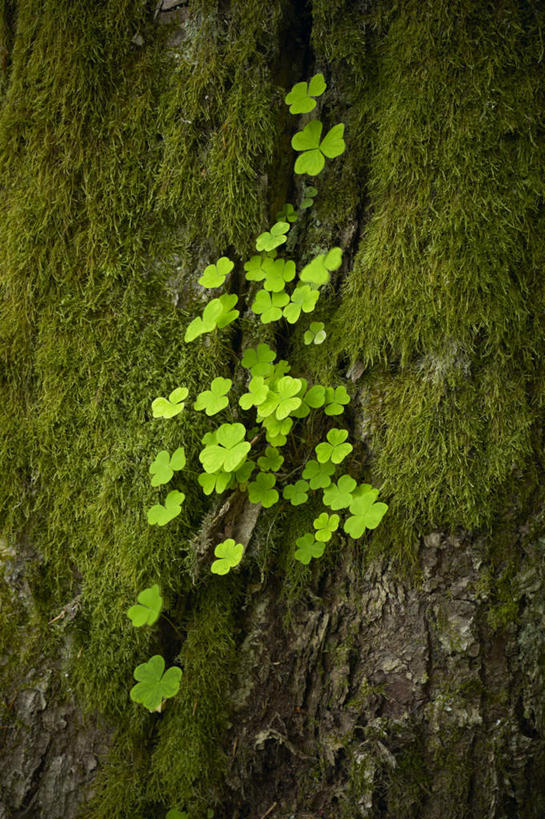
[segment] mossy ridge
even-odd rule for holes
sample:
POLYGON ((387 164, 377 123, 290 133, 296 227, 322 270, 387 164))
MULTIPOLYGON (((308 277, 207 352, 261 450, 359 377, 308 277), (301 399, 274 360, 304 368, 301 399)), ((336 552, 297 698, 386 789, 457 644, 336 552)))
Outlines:
POLYGON ((487 8, 462 0, 455 4, 407 4, 388 15, 376 15, 382 43, 376 67, 376 91, 368 101, 370 219, 345 290, 337 322, 345 329, 344 350, 353 357, 355 349, 366 365, 387 364, 396 375, 385 383, 377 410, 384 429, 378 456, 379 472, 390 475, 389 495, 413 518, 469 527, 484 525, 494 517, 500 492, 504 497, 519 473, 531 472, 535 457, 530 432, 536 421, 535 360, 543 357, 544 288, 539 264, 544 252, 538 205, 544 191, 542 171, 545 145, 539 131, 543 104, 543 65, 540 61, 540 35, 545 23, 544 14, 510 1, 494 16, 487 8), (516 416, 517 430, 507 421, 516 416))

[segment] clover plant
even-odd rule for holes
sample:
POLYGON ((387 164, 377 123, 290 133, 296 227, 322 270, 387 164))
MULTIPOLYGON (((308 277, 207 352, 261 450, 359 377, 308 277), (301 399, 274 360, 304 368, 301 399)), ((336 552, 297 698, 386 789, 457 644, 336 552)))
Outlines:
MULTIPOLYGON (((377 500, 379 490, 367 484, 358 485, 350 472, 359 470, 346 429, 331 426, 330 417, 341 415, 351 399, 345 385, 309 384, 303 374, 292 374, 288 360, 277 360, 276 350, 260 339, 256 346, 244 349, 239 365, 246 371, 243 378, 218 377, 193 399, 193 409, 211 417, 222 411, 231 412, 231 421, 208 430, 201 439, 202 447, 198 457, 203 469, 196 479, 204 494, 247 493, 248 501, 267 510, 282 500, 284 506, 300 507, 320 490, 324 508, 314 519, 313 530, 297 538, 293 558, 305 565, 322 556, 326 545, 340 528, 342 513, 344 533, 356 539, 379 524, 388 507, 377 500), (334 482, 336 467, 347 459, 343 474, 334 482), (297 444, 279 453, 291 437, 297 444), (229 395, 232 390, 238 394, 230 406, 229 395), (318 440, 319 429, 325 433, 325 440, 318 440), (316 459, 309 457, 314 447, 316 459)), ((299 209, 288 203, 282 206, 273 225, 256 237, 256 253, 242 264, 249 292, 239 294, 227 291, 244 279, 239 275, 230 276, 236 264, 225 255, 206 267, 198 282, 206 289, 225 288, 225 292, 209 300, 185 329, 185 342, 198 344, 202 335, 223 330, 239 318, 241 309, 253 312, 255 327, 280 321, 283 346, 291 327, 316 308, 322 292, 342 263, 341 247, 325 249, 297 270, 296 263, 279 255, 292 225, 304 231, 305 214, 319 192, 313 185, 305 184, 299 209)), ((312 117, 292 139, 292 146, 298 153, 293 172, 314 177, 323 169, 327 160, 338 156, 345 150, 344 123, 333 125, 323 137, 323 122, 312 117)), ((130 697, 151 710, 161 709, 164 700, 178 692, 182 671, 175 666, 166 671, 163 657, 156 655, 134 670, 136 682, 130 697)), ((308 82, 296 83, 285 98, 292 114, 306 114, 315 110, 317 98, 327 87, 323 76, 318 73, 308 82)), ((143 590, 127 613, 135 626, 153 625, 161 612, 162 601, 157 585, 143 590)), ((157 454, 150 468, 153 486, 163 486, 185 467, 185 450, 181 446, 171 455, 164 449, 157 454)), ((210 571, 223 576, 240 563, 247 545, 228 538, 215 546, 210 571)), ((186 494, 175 488, 146 512, 149 524, 163 526, 179 515, 186 494)), ((170 419, 182 412, 189 394, 186 387, 177 387, 167 397, 156 398, 152 404, 152 417, 170 419)), ((303 335, 305 345, 324 343, 326 336, 324 322, 312 322, 303 335)), ((170 819, 184 814, 172 808, 170 819)))

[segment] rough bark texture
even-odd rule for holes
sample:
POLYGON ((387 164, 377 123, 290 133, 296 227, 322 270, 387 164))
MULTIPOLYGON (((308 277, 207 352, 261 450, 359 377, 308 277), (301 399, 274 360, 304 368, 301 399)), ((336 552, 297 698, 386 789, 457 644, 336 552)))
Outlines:
MULTIPOLYGON (((172 806, 198 819, 213 808, 218 819, 391 817, 395 819, 534 818, 545 816, 545 547, 543 511, 545 93, 543 4, 537 2, 278 0, 86 3, 81 0, 5 0, 1 16, 0 193, 2 403, 0 587, 0 817, 163 817, 172 806), (206 424, 201 417, 161 426, 150 420, 150 401, 185 383, 195 396, 217 375, 234 376, 237 396, 245 384, 232 363, 245 347, 267 340, 308 380, 349 384, 353 405, 344 418, 356 447, 347 468, 356 478, 380 484, 391 509, 378 530, 361 543, 339 534, 308 570, 293 560, 294 538, 312 526, 313 511, 262 509, 238 494, 204 501, 194 478, 184 476, 185 512, 166 528, 148 527, 144 510, 157 500, 146 473, 156 451, 183 445, 195 463, 206 424), (305 348, 301 332, 265 330, 246 308, 239 330, 186 346, 184 328, 203 305, 202 268, 227 252, 240 266, 285 199, 297 203, 303 186, 292 174, 289 140, 294 129, 282 101, 287 88, 320 69, 330 86, 317 111, 327 125, 345 121, 348 151, 320 177, 317 203, 290 231, 289 251, 299 266, 334 244, 343 246, 344 261, 315 316, 328 324, 329 336, 324 348, 305 348), (134 666, 157 651, 184 668, 182 689, 161 714, 149 714, 128 700, 134 666), (141 587, 159 582, 171 620, 143 633, 130 628, 125 612, 141 587), (208 571, 217 539, 233 536, 248 546, 240 570, 218 579, 208 571)), ((324 431, 315 423, 285 453, 290 467, 297 468, 324 431)), ((248 286, 240 272, 231 284, 243 301, 248 286)))

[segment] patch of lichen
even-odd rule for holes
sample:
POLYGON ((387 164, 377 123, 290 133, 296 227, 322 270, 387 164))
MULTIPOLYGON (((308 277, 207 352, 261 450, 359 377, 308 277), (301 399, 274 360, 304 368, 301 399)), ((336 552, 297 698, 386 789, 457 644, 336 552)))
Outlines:
POLYGON ((359 116, 361 145, 365 147, 368 178, 367 221, 337 318, 339 348, 368 366, 381 365, 388 373, 377 395, 376 411, 382 430, 376 449, 379 469, 387 483, 393 507, 399 506, 401 517, 454 526, 474 527, 491 522, 500 502, 507 502, 517 477, 535 472, 536 453, 531 431, 541 423, 542 389, 537 378, 543 353, 544 293, 542 271, 544 248, 540 203, 544 194, 543 75, 541 44, 543 12, 516 2, 505 3, 493 15, 489 6, 463 0, 456 3, 407 3, 368 13, 373 40, 381 42, 370 58, 354 45, 339 51, 342 65, 363 75, 368 62, 371 79, 355 91, 354 116, 359 116))

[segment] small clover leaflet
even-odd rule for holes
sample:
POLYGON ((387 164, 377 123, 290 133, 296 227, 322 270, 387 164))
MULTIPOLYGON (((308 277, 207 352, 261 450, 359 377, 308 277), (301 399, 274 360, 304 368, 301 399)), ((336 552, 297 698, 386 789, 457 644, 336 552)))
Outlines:
POLYGON ((314 204, 314 197, 316 197, 318 193, 317 189, 313 186, 309 186, 304 188, 303 195, 303 199, 301 203, 301 209, 306 209, 310 207, 314 204))
POLYGON ((185 468, 186 460, 184 447, 180 447, 170 456, 168 451, 164 450, 159 452, 150 466, 149 471, 152 476, 151 483, 152 486, 158 486, 168 483, 175 472, 185 468))
POLYGON ((135 627, 140 627, 144 625, 153 625, 159 618, 163 603, 158 584, 154 585, 143 590, 137 595, 137 603, 128 609, 127 614, 131 621, 135 627))
POLYGON ((344 530, 354 539, 360 538, 363 534, 366 528, 371 529, 376 528, 382 519, 388 508, 387 504, 380 502, 375 502, 378 496, 379 490, 371 488, 369 485, 365 485, 357 488, 356 495, 350 505, 350 511, 352 516, 347 519, 344 524, 344 530))
POLYGON ((340 518, 337 514, 330 515, 326 512, 322 512, 313 522, 313 525, 316 531, 315 536, 316 540, 320 542, 326 542, 330 540, 333 534, 337 529, 339 524, 340 518))
POLYGON ((314 460, 309 460, 305 466, 302 474, 303 478, 308 479, 311 489, 325 488, 331 484, 331 477, 335 470, 335 466, 332 462, 320 463, 314 460))
POLYGON ((290 303, 283 309, 283 314, 287 321, 292 324, 296 323, 300 316, 302 311, 308 313, 315 309, 316 303, 319 297, 319 290, 313 290, 307 285, 298 285, 290 296, 290 303))
POLYGON ((259 472, 255 481, 248 483, 248 494, 250 502, 256 504, 261 503, 264 508, 269 508, 277 502, 279 498, 279 492, 274 488, 276 481, 276 476, 270 472, 259 472))
POLYGON ((179 667, 173 666, 165 672, 165 659, 160 655, 154 655, 148 662, 138 665, 134 671, 134 678, 139 682, 130 690, 130 696, 133 701, 143 704, 151 712, 159 709, 163 700, 175 696, 179 690, 182 671, 179 667))
POLYGON ((238 300, 238 296, 234 294, 223 294, 223 295, 210 301, 204 309, 202 317, 198 316, 187 327, 184 338, 185 343, 193 340, 204 333, 211 332, 216 329, 222 329, 237 318, 239 315, 239 310, 233 309, 238 300))
POLYGON ((236 481, 239 485, 243 485, 247 483, 253 472, 255 468, 255 464, 251 461, 247 461, 234 473, 236 481))
POLYGON ((325 399, 325 403, 326 405, 324 411, 326 415, 330 416, 343 414, 344 410, 344 406, 350 402, 350 397, 345 387, 341 385, 335 389, 330 387, 326 388, 325 399))
POLYGON ((267 376, 271 374, 274 368, 272 364, 277 354, 265 343, 260 343, 256 349, 250 348, 244 352, 241 363, 243 367, 250 370, 252 376, 267 376))
POLYGON ((171 418, 182 412, 185 406, 185 400, 188 395, 188 389, 184 387, 179 387, 172 391, 168 398, 160 397, 156 398, 152 403, 152 413, 154 418, 171 418))
POLYGON ((223 470, 227 472, 234 472, 242 465, 251 447, 250 443, 244 440, 246 430, 243 424, 239 423, 231 424, 226 423, 220 426, 215 432, 215 442, 207 444, 200 454, 199 459, 203 465, 205 472, 214 473, 223 470))
POLYGON ((328 283, 331 277, 330 274, 339 268, 342 262, 342 250, 338 247, 334 247, 326 254, 321 254, 312 259, 302 270, 299 277, 301 281, 312 284, 319 287, 328 283))
POLYGON ((147 512, 147 519, 149 524, 163 526, 180 514, 182 505, 185 499, 185 494, 177 490, 172 490, 167 494, 164 505, 158 504, 151 507, 147 512))
POLYGON ((248 392, 243 394, 239 400, 239 404, 243 410, 248 410, 253 406, 257 407, 264 403, 267 398, 269 391, 268 387, 263 376, 259 376, 251 379, 248 388, 248 392))
POLYGON ((345 442, 348 435, 348 431, 343 429, 333 428, 327 432, 327 442, 320 443, 315 448, 317 459, 322 464, 330 461, 334 464, 338 464, 342 462, 353 449, 352 445, 345 442))
POLYGON ((293 206, 289 203, 285 203, 282 207, 280 211, 278 212, 276 217, 278 221, 293 223, 298 220, 298 216, 293 206))
POLYGON ((289 296, 286 292, 272 293, 272 294, 265 290, 259 290, 251 307, 254 313, 261 316, 261 322, 264 324, 273 322, 282 318, 282 309, 289 301, 289 296))
POLYGON ((284 499, 289 500, 292 506, 296 506, 301 505, 308 501, 308 496, 309 484, 304 480, 299 480, 294 484, 290 484, 284 487, 283 494, 284 499))
POLYGON ((214 473, 200 473, 198 477, 198 481, 205 495, 210 495, 214 491, 218 494, 223 493, 228 488, 232 481, 232 474, 221 470, 214 473))
POLYGON ((281 467, 284 461, 284 457, 280 455, 277 449, 269 446, 265 449, 265 454, 258 459, 257 463, 262 472, 277 472, 281 467))
POLYGON ((285 446, 287 440, 287 436, 292 428, 293 422, 289 417, 281 421, 278 420, 274 415, 270 415, 262 420, 262 424, 266 432, 266 439, 268 443, 275 447, 285 446))
POLYGON ((270 231, 263 232, 257 237, 256 244, 256 249, 258 252, 265 251, 271 251, 286 242, 287 238, 285 234, 289 231, 290 226, 288 222, 279 221, 272 226, 270 231))
POLYGON ((204 391, 199 394, 196 401, 193 406, 195 410, 205 410, 207 416, 211 416, 219 412, 228 406, 228 401, 227 394, 231 388, 232 384, 231 379, 219 377, 215 377, 212 382, 210 390, 204 391))
POLYGON ((342 475, 336 483, 333 483, 323 491, 323 503, 335 511, 349 507, 354 498, 353 493, 356 487, 356 481, 348 475, 342 475))
POLYGON ((339 124, 332 127, 323 139, 321 139, 323 124, 317 120, 313 120, 293 136, 291 143, 294 150, 302 152, 295 162, 294 170, 296 174, 307 174, 311 176, 317 175, 323 170, 325 163, 325 157, 334 158, 343 153, 345 149, 344 134, 344 124, 339 124))
POLYGON ((229 538, 216 546, 214 552, 216 559, 211 566, 211 572, 220 575, 224 575, 240 563, 245 547, 241 544, 236 544, 234 539, 229 538))
MULTIPOLYGON (((303 418, 309 414, 311 409, 315 409, 323 406, 325 399, 325 387, 318 385, 313 385, 302 397, 302 403, 300 408, 294 413, 294 417, 303 418)), ((304 385, 306 391, 306 380, 304 385)))
POLYGON ((314 109, 316 105, 316 101, 312 97, 318 97, 326 90, 327 86, 324 80, 323 74, 320 73, 313 76, 309 82, 300 82, 295 84, 285 98, 285 103, 290 106, 289 109, 290 114, 308 113, 314 109))
POLYGON ((203 274, 199 280, 199 284, 207 288, 216 288, 223 285, 227 276, 234 267, 234 262, 223 255, 215 264, 208 265, 205 269, 203 274))
POLYGON ((274 391, 270 390, 266 400, 258 407, 258 418, 265 418, 272 414, 280 421, 284 420, 294 411, 298 409, 302 402, 298 395, 301 390, 302 384, 301 379, 293 378, 289 376, 283 376, 274 384, 274 391))
POLYGON ((316 345, 323 343, 327 335, 325 330, 325 326, 323 322, 311 322, 309 329, 304 332, 304 341, 305 345, 315 344, 316 345))
POLYGON ((284 291, 286 283, 293 281, 296 273, 295 263, 291 260, 280 259, 267 259, 263 262, 264 280, 263 286, 266 290, 278 293, 284 291))
POLYGON ((294 558, 305 565, 309 565, 311 558, 318 558, 323 555, 325 548, 325 543, 316 541, 313 534, 308 533, 303 536, 296 539, 296 543, 298 547, 294 554, 294 558))

